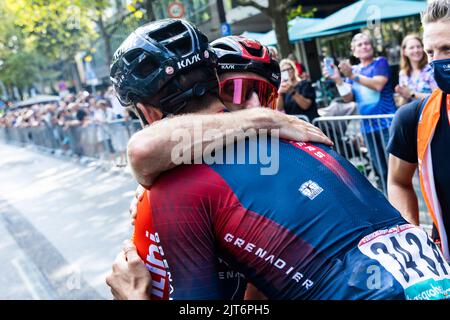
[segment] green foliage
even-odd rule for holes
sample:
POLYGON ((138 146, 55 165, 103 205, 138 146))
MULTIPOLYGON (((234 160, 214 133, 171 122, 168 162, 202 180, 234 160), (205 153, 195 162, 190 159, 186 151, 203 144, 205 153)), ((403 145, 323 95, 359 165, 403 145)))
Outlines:
POLYGON ((27 38, 19 27, 14 24, 14 17, 7 12, 3 4, 0 4, 0 18, 2 22, 0 25, 0 80, 6 85, 15 85, 20 88, 24 88, 31 85, 37 78, 39 66, 46 62, 34 51, 33 40, 27 38))
POLYGON ((42 0, 4 0, 4 10, 14 17, 14 24, 18 26, 29 40, 34 42, 35 50, 49 58, 64 59, 74 55, 76 51, 85 49, 88 45, 88 38, 96 37, 95 26, 89 18, 88 8, 83 5, 85 1, 81 0, 60 0, 56 1, 42 0))
POLYGON ((36 81, 44 79, 50 80, 60 76, 61 65, 69 61, 73 61, 75 55, 79 52, 93 52, 94 45, 101 41, 100 37, 105 31, 109 40, 115 32, 123 33, 130 28, 135 28, 141 20, 140 0, 133 0, 137 7, 134 13, 129 12, 120 0, 0 0, 0 18, 2 22, 0 26, 0 79, 6 84, 16 85, 20 88, 25 88, 36 81), (103 29, 99 28, 101 22, 103 29))
POLYGON ((296 17, 313 18, 317 10, 317 8, 315 7, 311 9, 311 10, 307 12, 303 12, 303 8, 302 5, 300 5, 295 8, 289 10, 288 17, 288 21, 295 19, 296 17))

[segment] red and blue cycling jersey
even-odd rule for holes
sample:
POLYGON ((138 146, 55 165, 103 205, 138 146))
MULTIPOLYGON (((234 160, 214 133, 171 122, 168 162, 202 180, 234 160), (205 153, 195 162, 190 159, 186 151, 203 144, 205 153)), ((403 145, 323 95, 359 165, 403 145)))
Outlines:
MULTIPOLYGON (((242 286, 240 273, 270 299, 396 299, 445 298, 450 291, 450 269, 435 246, 421 229, 409 225, 378 190, 348 162, 325 145, 279 141, 276 152, 268 140, 268 151, 277 167, 277 174, 261 174, 261 169, 268 163, 239 161, 239 152, 223 163, 183 165, 162 174, 139 204, 134 238, 139 254, 152 274, 152 294, 154 298, 173 299, 229 299, 231 290, 235 294, 242 286), (230 291, 230 282, 221 281, 228 277, 237 279, 230 291), (218 258, 231 268, 222 272, 223 265, 218 258)), ((241 153, 259 150, 260 141, 250 139, 242 143, 241 153)))

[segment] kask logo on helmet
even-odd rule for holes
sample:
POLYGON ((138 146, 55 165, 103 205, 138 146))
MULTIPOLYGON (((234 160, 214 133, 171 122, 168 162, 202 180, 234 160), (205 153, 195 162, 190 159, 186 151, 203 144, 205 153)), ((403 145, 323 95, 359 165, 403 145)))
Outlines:
POLYGON ((201 60, 200 55, 201 54, 196 54, 192 56, 185 59, 181 61, 177 62, 178 68, 178 69, 182 69, 187 67, 191 65, 200 61, 201 60))
MULTIPOLYGON (((178 62, 177 63, 178 69, 182 69, 190 66, 196 63, 201 61, 202 59, 200 55, 200 53, 197 53, 182 60, 178 62)), ((209 59, 210 58, 210 54, 207 49, 203 52, 203 56, 205 59, 209 59)))
POLYGON ((231 64, 219 64, 220 68, 226 70, 233 70, 235 69, 235 65, 231 64))

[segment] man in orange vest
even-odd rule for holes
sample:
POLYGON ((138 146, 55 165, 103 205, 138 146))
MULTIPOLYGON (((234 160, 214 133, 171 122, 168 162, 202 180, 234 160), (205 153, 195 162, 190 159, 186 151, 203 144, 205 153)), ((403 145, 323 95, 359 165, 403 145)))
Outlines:
POLYGON ((412 181, 415 170, 419 168, 420 184, 424 199, 433 220, 433 239, 440 244, 444 256, 449 262, 450 258, 449 245, 450 221, 450 166, 448 162, 450 155, 450 148, 448 144, 450 140, 450 0, 438 0, 428 5, 422 16, 424 48, 433 69, 435 79, 439 87, 426 100, 413 102, 400 108, 396 114, 391 130, 391 136, 387 149, 389 153, 388 195, 391 202, 402 214, 406 219, 415 224, 419 225, 419 214, 417 197, 414 191, 412 181))

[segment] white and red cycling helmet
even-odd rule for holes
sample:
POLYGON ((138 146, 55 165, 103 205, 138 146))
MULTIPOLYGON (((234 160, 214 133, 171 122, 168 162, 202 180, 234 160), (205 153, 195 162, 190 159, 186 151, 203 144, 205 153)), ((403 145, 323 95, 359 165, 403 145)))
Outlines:
POLYGON ((233 78, 228 78, 220 83, 221 91, 221 97, 227 102, 239 105, 244 103, 251 93, 254 92, 258 95, 261 105, 274 109, 276 105, 277 92, 279 87, 281 78, 280 69, 278 62, 272 58, 268 48, 260 44, 258 41, 240 36, 227 36, 216 40, 210 43, 218 58, 217 71, 219 75, 236 71, 242 74, 233 78), (241 72, 257 74, 265 80, 265 81, 250 75, 245 75, 241 72))

